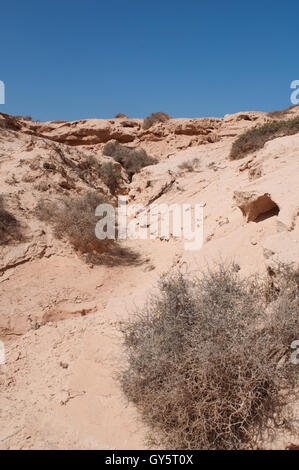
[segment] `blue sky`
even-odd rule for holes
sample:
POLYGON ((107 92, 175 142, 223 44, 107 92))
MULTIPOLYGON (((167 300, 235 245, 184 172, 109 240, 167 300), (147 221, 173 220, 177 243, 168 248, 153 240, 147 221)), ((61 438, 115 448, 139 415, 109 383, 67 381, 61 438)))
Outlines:
POLYGON ((290 82, 299 78, 299 1, 202 1, 152 0, 148 2, 137 1, 65 0, 46 2, 33 0, 19 1, 11 0, 0 5, 1 36, 0 79, 6 84, 6 105, 0 105, 0 112, 21 115, 28 115, 41 120, 96 118, 110 118, 120 111, 131 117, 143 117, 155 111, 165 111, 173 117, 219 116, 243 110, 270 110, 288 107, 290 103, 290 82))

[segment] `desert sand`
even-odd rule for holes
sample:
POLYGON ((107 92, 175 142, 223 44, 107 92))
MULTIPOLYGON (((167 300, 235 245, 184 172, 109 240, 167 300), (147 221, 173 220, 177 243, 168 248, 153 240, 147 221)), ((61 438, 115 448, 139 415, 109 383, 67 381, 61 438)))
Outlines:
MULTIPOLYGON (((250 111, 227 115, 223 118, 173 119, 144 130, 139 119, 94 119, 71 122, 30 122, 0 113, 0 170, 1 194, 5 195, 8 210, 20 221, 25 237, 21 242, 0 246, 1 257, 0 274, 0 339, 5 343, 6 363, 0 366, 0 449, 146 449, 151 433, 132 404, 128 403, 117 382, 117 375, 125 363, 123 340, 118 324, 130 317, 138 306, 142 306, 162 272, 175 269, 194 274, 220 259, 237 263, 243 276, 274 269, 277 261, 299 264, 299 134, 277 138, 266 143, 264 148, 240 160, 229 161, 232 142, 246 130, 271 120, 266 113, 250 111), (104 144, 113 139, 130 146, 143 148, 159 162, 145 168, 130 181, 124 172, 119 194, 128 195, 129 201, 147 206, 150 202, 204 204, 204 243, 201 251, 185 251, 183 241, 175 238, 152 240, 128 240, 121 243, 139 253, 138 263, 115 262, 112 266, 87 264, 66 241, 55 239, 50 226, 37 220, 34 209, 41 198, 51 200, 65 195, 80 194, 91 189, 109 194, 109 190, 99 175, 84 171, 84 161, 90 156, 101 162, 112 160, 101 152, 104 144), (181 168, 181 163, 198 159, 195 170, 190 172, 181 168)), ((295 440, 295 436, 278 436, 272 447, 284 449, 295 440)), ((289 111, 289 117, 299 115, 298 107, 289 111)))

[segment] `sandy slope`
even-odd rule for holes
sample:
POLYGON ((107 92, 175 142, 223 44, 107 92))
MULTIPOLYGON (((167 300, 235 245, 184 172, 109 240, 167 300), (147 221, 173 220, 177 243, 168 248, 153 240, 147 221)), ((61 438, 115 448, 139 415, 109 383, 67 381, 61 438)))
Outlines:
MULTIPOLYGON (((42 125, 22 123, 20 129, 0 131, 0 164, 1 192, 7 195, 10 208, 25 225, 28 238, 25 243, 1 248, 2 272, 0 279, 1 306, 0 311, 0 335, 6 345, 6 364, 0 367, 0 448, 30 449, 75 448, 121 449, 144 448, 150 433, 133 406, 127 403, 116 381, 117 373, 124 364, 122 339, 118 323, 129 317, 137 306, 142 305, 160 273, 176 266, 184 272, 195 273, 215 260, 233 260, 240 265, 240 274, 246 275, 275 266, 275 258, 295 263, 299 261, 298 187, 299 161, 299 135, 280 138, 266 144, 264 149, 242 160, 231 162, 228 158, 232 140, 246 128, 266 120, 264 113, 246 113, 247 119, 240 113, 218 121, 174 120, 167 125, 158 125, 156 131, 145 134, 133 123, 131 128, 117 123, 88 121, 62 124, 48 123, 42 125), (130 134, 133 138, 128 141, 156 151, 162 162, 135 175, 131 184, 123 183, 131 201, 146 205, 153 200, 157 203, 204 203, 204 247, 198 252, 186 252, 180 239, 127 241, 126 245, 140 254, 140 263, 90 267, 78 257, 69 246, 54 239, 50 229, 41 225, 34 217, 33 209, 41 194, 39 183, 47 182, 49 186, 45 193, 49 199, 62 194, 87 190, 92 185, 107 191, 102 180, 79 180, 75 165, 79 165, 87 152, 102 160, 101 148, 104 140, 130 134), (200 162, 195 172, 180 170, 180 164, 195 158, 200 162), (58 170, 53 173, 45 172, 42 163, 46 161, 54 162, 58 170), (62 163, 53 146, 53 139, 69 160, 62 163), (203 142, 197 137, 213 133, 214 138, 203 142), (65 188, 61 181, 74 182, 74 187, 65 188)), ((287 436, 276 442, 276 447, 284 448, 293 437, 287 436)))

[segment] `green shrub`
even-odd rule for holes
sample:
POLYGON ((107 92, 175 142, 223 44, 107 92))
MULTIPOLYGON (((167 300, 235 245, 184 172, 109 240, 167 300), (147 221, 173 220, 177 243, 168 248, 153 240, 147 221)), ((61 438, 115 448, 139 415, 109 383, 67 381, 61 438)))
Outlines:
POLYGON ((134 174, 138 172, 144 167, 157 163, 157 160, 147 154, 145 150, 141 148, 139 149, 134 148, 122 145, 116 141, 111 141, 106 143, 103 149, 103 154, 112 157, 116 161, 122 165, 127 172, 130 180, 134 174))
POLYGON ((145 130, 149 129, 153 124, 160 122, 165 122, 169 120, 170 118, 168 114, 163 112, 156 112, 158 113, 153 113, 144 119, 142 126, 145 130))
POLYGON ((160 295, 151 297, 145 307, 130 321, 122 327, 128 354, 128 368, 122 372, 120 380, 124 391, 130 400, 134 402, 166 448, 183 449, 241 449, 255 447, 258 432, 264 430, 273 418, 282 422, 284 418, 284 404, 293 389, 298 369, 289 361, 291 342, 299 337, 297 274, 292 273, 287 282, 289 290, 284 289, 285 272, 277 279, 278 287, 270 280, 241 280, 234 265, 227 267, 219 266, 216 270, 203 273, 202 278, 190 280, 178 273, 162 276, 159 282, 160 295))
POLYGON ((280 137, 295 134, 299 132, 299 117, 290 120, 269 122, 260 127, 251 129, 239 136, 235 142, 233 143, 230 155, 230 159, 233 160, 239 159, 262 148, 267 141, 280 137))

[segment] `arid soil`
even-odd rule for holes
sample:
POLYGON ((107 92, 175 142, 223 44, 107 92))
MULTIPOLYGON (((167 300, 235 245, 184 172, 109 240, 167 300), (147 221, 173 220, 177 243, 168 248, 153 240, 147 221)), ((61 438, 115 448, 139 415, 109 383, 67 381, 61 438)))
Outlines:
MULTIPOLYGON (((117 381, 117 375, 124 365, 123 339, 118 325, 132 315, 137 307, 142 305, 162 272, 178 267, 182 272, 195 274, 207 266, 219 261, 235 261, 244 276, 275 270, 278 261, 298 265, 299 259, 299 134, 277 138, 266 143, 261 150, 242 159, 231 161, 229 157, 232 142, 245 130, 272 120, 265 112, 242 112, 222 118, 174 119, 156 124, 147 130, 142 129, 142 121, 137 119, 88 120, 71 122, 33 122, 0 113, 0 172, 1 192, 8 217, 13 217, 12 231, 0 246, 0 339, 5 343, 6 363, 0 366, 0 449, 141 449, 154 446, 152 433, 141 420, 136 409, 124 398, 117 381), (41 199, 50 200, 95 190, 112 198, 109 189, 90 161, 94 160, 100 164, 113 160, 102 153, 104 144, 113 139, 125 145, 144 149, 159 162, 145 168, 133 176, 131 183, 123 168, 118 194, 128 195, 129 201, 147 206, 152 203, 204 204, 204 244, 200 251, 185 251, 183 240, 171 236, 154 240, 128 240, 121 243, 122 247, 137 252, 138 258, 115 257, 112 263, 88 264, 66 240, 56 238, 50 225, 37 219, 36 207, 41 199), (194 164, 193 172, 183 168, 184 161, 194 164)), ((264 447, 283 448, 299 442, 298 436, 278 436, 274 442, 265 442, 264 447)), ((298 107, 289 111, 289 118, 299 114, 298 107)), ((294 412, 298 414, 298 404, 294 403, 294 412)))

